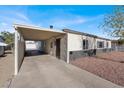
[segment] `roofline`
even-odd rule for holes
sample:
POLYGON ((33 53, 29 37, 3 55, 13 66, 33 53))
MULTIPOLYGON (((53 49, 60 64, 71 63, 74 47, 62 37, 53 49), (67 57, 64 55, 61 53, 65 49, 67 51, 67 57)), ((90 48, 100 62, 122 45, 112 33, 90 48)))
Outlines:
POLYGON ((107 40, 111 41, 111 39, 109 39, 101 37, 94 35, 86 33, 73 30, 69 29, 63 29, 64 32, 76 34, 83 35, 96 38, 107 40))
POLYGON ((37 30, 49 31, 59 33, 65 34, 63 33, 66 33, 61 30, 51 29, 38 27, 38 26, 25 25, 19 24, 14 24, 13 26, 15 29, 22 28, 32 29, 37 30))

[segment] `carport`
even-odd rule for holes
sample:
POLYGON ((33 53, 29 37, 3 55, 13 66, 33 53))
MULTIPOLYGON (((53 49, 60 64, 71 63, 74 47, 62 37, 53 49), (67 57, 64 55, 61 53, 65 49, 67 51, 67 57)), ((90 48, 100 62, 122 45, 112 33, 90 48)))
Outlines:
POLYGON ((24 56, 25 52, 25 41, 28 40, 43 40, 47 43, 45 43, 45 47, 44 51, 53 56, 55 56, 66 61, 67 57, 68 56, 64 54, 67 54, 67 50, 64 49, 67 49, 67 46, 66 33, 61 31, 62 30, 49 29, 41 28, 33 26, 29 26, 25 25, 16 24, 14 25, 15 31, 15 74, 16 76, 20 68, 23 61, 25 54, 24 56))

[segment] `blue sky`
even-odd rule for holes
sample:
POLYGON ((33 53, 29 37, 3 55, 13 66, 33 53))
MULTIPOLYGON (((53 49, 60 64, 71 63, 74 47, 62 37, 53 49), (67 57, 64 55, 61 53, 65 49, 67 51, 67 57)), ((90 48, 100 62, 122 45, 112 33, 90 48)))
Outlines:
POLYGON ((89 5, 89 6, 84 5, 80 6, 42 6, 44 5, 38 6, 30 6, 26 5, 28 6, 0 6, 0 31, 6 30, 12 32, 14 32, 14 30, 12 26, 15 23, 30 25, 34 25, 42 27, 46 27, 49 28, 49 25, 53 25, 55 29, 60 29, 67 28, 75 30, 82 32, 84 32, 97 35, 99 36, 106 37, 110 38, 110 37, 103 33, 98 27, 103 20, 104 15, 112 12, 115 6, 93 6, 89 5))

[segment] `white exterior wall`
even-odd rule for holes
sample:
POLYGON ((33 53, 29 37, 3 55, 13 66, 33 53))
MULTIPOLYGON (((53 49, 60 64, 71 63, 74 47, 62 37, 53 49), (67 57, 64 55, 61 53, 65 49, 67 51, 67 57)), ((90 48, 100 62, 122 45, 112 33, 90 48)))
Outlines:
MULTIPOLYGON (((97 41, 104 41, 104 48, 110 48, 111 48, 111 41, 107 40, 99 39, 97 37, 96 42, 96 47, 97 45, 97 41), (107 46, 107 41, 108 43, 108 47, 107 46)), ((99 48, 102 49, 103 49, 103 48, 99 48)), ((97 49, 99 49, 98 47, 97 49)))
MULTIPOLYGON (((95 41, 94 37, 84 36, 83 35, 83 39, 89 40, 88 41, 88 49, 94 49, 95 45, 95 41)), ((83 42, 83 41, 82 40, 82 42, 83 42)), ((83 47, 83 46, 82 45, 82 47, 83 47)))
POLYGON ((43 51, 43 42, 41 41, 27 41, 25 42, 26 46, 26 50, 38 50, 43 51))
POLYGON ((102 48, 98 48, 97 45, 98 40, 99 41, 104 42, 104 48, 106 48, 106 40, 101 39, 97 38, 96 39, 96 45, 97 49, 104 49, 102 48))
POLYGON ((69 42, 67 42, 68 44, 67 48, 68 46, 68 51, 76 51, 84 49, 82 47, 82 42, 83 44, 82 39, 83 38, 82 35, 73 34, 71 33, 67 33, 68 35, 67 39, 68 37, 67 41, 69 42))
POLYGON ((35 41, 27 41, 25 42, 26 46, 26 50, 37 50, 37 47, 35 41))
POLYGON ((88 49, 94 49, 95 45, 94 41, 95 42, 94 40, 96 40, 92 37, 87 36, 83 35, 85 36, 76 34, 68 33, 68 51, 78 51, 83 50, 83 39, 87 39, 88 41, 88 45, 89 43, 88 49))
POLYGON ((97 48, 97 41, 104 41, 104 48, 107 48, 106 46, 106 42, 108 42, 109 46, 108 44, 108 48, 110 48, 111 48, 111 41, 106 40, 92 37, 88 36, 83 35, 85 36, 82 35, 70 33, 66 33, 68 34, 68 39, 67 37, 68 42, 67 40, 68 46, 67 45, 68 51, 78 51, 83 50, 83 39, 87 39, 88 41, 88 45, 89 43, 88 49, 96 49, 94 48, 100 49, 104 49, 102 48, 97 48))
POLYGON ((25 42, 23 37, 20 33, 16 32, 15 33, 15 74, 16 76, 22 63, 24 58, 25 46, 25 42))
POLYGON ((109 44, 108 48, 111 48, 111 41, 108 41, 109 44))

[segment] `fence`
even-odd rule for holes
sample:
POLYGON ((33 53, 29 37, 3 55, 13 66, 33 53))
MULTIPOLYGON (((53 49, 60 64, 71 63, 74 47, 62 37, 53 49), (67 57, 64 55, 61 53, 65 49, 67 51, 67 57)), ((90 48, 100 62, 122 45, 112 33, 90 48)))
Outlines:
POLYGON ((112 50, 117 51, 124 52, 124 45, 119 45, 121 46, 117 45, 119 46, 112 46, 112 50))

